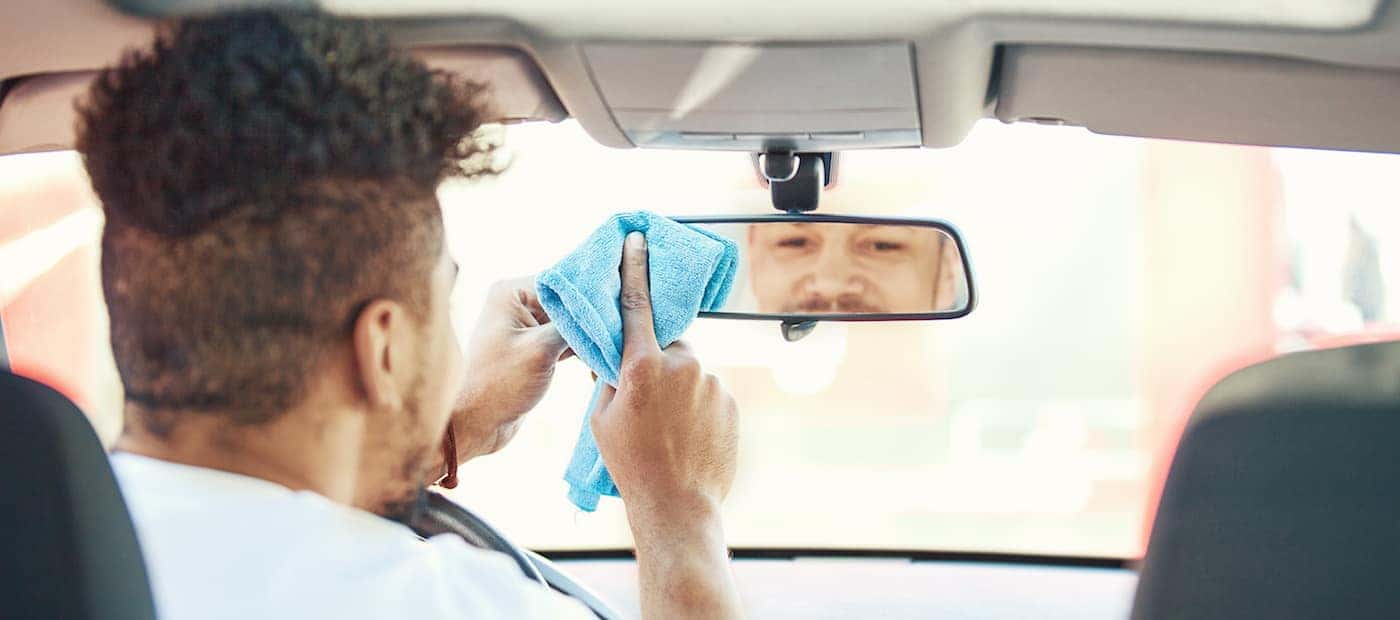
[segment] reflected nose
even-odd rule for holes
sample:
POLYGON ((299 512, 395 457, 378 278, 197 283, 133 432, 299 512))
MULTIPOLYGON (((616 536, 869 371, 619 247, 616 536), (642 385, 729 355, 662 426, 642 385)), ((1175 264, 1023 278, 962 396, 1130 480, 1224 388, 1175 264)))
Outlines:
POLYGON ((814 270, 808 283, 808 293, 828 299, 835 299, 845 296, 863 294, 863 288, 860 284, 854 269, 854 262, 839 244, 825 244, 814 265, 814 270))

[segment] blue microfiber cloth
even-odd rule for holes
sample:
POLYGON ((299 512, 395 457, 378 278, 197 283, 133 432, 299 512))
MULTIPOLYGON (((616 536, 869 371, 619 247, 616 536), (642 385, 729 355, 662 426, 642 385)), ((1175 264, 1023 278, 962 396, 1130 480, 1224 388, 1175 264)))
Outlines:
MULTIPOLYGON (((629 232, 640 231, 646 236, 651 300, 657 341, 664 348, 679 338, 700 311, 720 310, 730 293, 738 263, 738 247, 733 241, 703 229, 687 226, 648 211, 613 215, 579 247, 553 267, 538 276, 537 287, 540 304, 574 353, 598 376, 598 382, 586 412, 591 412, 604 383, 616 387, 623 348, 622 320, 619 302, 621 283, 619 268, 624 240, 629 232)), ((617 489, 603 463, 590 428, 587 417, 564 478, 570 484, 569 499, 582 510, 594 511, 601 495, 619 496, 617 489)))

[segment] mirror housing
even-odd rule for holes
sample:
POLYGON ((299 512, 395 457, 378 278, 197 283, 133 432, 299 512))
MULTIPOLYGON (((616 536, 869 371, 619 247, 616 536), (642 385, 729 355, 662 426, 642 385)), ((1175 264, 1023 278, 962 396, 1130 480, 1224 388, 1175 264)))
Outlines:
POLYGON ((693 216, 673 217, 675 221, 732 238, 740 248, 740 283, 722 311, 701 312, 700 317, 757 320, 779 320, 793 326, 821 321, 889 321, 958 319, 967 315, 976 307, 977 294, 966 243, 952 224, 933 219, 789 213, 767 215, 693 216))

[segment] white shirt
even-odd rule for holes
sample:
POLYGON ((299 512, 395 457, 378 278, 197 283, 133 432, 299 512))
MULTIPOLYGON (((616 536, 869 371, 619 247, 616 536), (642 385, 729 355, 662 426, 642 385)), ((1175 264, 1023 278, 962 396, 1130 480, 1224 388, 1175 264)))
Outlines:
POLYGON ((410 620, 481 618, 594 618, 583 605, 527 580, 507 556, 474 548, 455 535, 439 535, 423 541, 404 526, 334 502, 312 492, 296 492, 269 481, 216 470, 182 465, 120 452, 110 458, 137 531, 161 619, 371 618, 402 618, 410 620))

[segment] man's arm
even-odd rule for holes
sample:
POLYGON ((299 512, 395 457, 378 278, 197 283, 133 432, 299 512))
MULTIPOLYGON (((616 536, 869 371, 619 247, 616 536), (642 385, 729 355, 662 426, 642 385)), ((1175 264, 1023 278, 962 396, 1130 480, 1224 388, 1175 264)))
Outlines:
MULTIPOLYGON (((637 233, 624 246, 621 305, 624 318, 624 352, 619 391, 605 386, 591 421, 600 451, 622 495, 637 550, 643 612, 647 618, 733 618, 742 615, 729 566, 718 506, 732 484, 737 441, 735 404, 713 376, 705 374, 684 343, 677 342, 663 351, 656 342, 650 303, 645 240, 637 233)), ((499 449, 513 434, 520 417, 541 399, 551 380, 555 362, 569 352, 535 299, 531 279, 494 285, 469 350, 469 367, 476 370, 453 417, 458 440, 457 455, 461 461, 499 449)))
POLYGON ((631 233, 623 246, 621 303, 624 323, 624 350, 618 389, 605 388, 591 419, 598 446, 623 499, 636 545, 643 616, 649 618, 738 618, 743 614, 730 570, 719 508, 733 481, 737 446, 737 413, 734 401, 722 388, 714 376, 706 374, 684 343, 677 342, 663 351, 656 341, 650 302, 645 241, 640 233, 631 233))
POLYGON ((645 616, 651 618, 733 618, 741 616, 741 607, 728 565, 728 554, 717 506, 698 506, 685 514, 671 515, 647 513, 629 508, 628 517, 634 533, 640 579, 641 604, 645 616))

